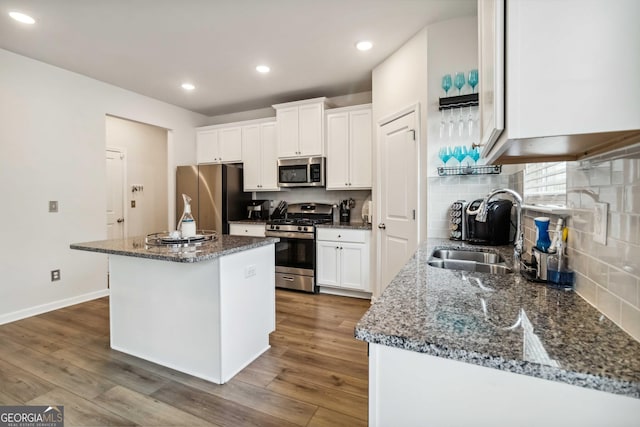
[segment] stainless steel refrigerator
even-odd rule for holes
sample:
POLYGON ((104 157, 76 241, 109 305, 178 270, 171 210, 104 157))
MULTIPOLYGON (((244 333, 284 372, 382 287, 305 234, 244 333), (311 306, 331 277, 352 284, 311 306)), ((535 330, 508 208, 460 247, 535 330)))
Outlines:
POLYGON ((176 174, 176 222, 180 219, 184 206, 182 194, 186 194, 191 198, 192 213, 196 221, 197 230, 214 230, 221 234, 229 234, 229 221, 243 219, 246 215, 246 207, 251 198, 251 193, 243 192, 243 181, 242 168, 235 165, 195 165, 191 166, 178 166, 176 174))

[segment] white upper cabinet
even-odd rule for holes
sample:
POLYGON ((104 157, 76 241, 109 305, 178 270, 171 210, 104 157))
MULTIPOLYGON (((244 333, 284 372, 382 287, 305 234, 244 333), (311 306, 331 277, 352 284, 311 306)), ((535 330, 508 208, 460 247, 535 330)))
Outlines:
POLYGON ((543 1, 510 0, 505 4, 504 0, 478 0, 482 134, 481 140, 491 142, 490 133, 499 133, 500 118, 504 120, 504 130, 493 145, 485 146, 483 154, 490 163, 523 163, 527 162, 581 159, 640 142, 640 77, 640 61, 637 56, 640 51, 640 0, 565 0, 543 1), (502 88, 504 88, 504 116, 498 115, 502 88), (505 37, 504 49, 498 38, 502 29, 505 37), (504 63, 504 79, 499 75, 504 63))
POLYGON ((348 107, 329 110, 326 115, 327 129, 327 169, 326 186, 327 190, 362 189, 369 189, 372 185, 371 169, 372 153, 372 119, 371 106, 368 104, 363 106, 348 107))
POLYGON ((272 105, 276 110, 277 134, 277 154, 279 158, 315 156, 324 156, 324 137, 323 133, 324 123, 324 112, 326 97, 313 99, 282 104, 272 105))
POLYGON ((235 163, 242 162, 241 128, 237 126, 225 127, 218 126, 214 127, 209 126, 196 129, 197 159, 197 164, 214 163, 235 163))
POLYGON ((276 124, 273 120, 269 122, 252 124, 242 127, 242 155, 244 163, 243 169, 244 185, 244 191, 278 191, 277 178, 276 124))

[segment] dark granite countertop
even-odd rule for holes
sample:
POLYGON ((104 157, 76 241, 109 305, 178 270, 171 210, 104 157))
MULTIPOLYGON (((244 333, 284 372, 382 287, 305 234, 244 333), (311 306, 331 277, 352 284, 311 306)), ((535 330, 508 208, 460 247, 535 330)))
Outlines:
POLYGON ((240 236, 222 235, 216 240, 199 246, 193 245, 187 247, 175 248, 145 245, 145 236, 122 239, 108 240, 71 244, 70 248, 72 249, 143 258, 175 262, 188 263, 204 261, 278 242, 278 238, 269 237, 265 238, 240 236))
MULTIPOLYGON (((355 327, 355 337, 360 340, 409 350, 511 372, 632 397, 640 399, 640 344, 575 293, 557 290, 526 280, 518 274, 496 275, 449 270, 428 266, 427 261, 433 249, 439 246, 477 248, 462 242, 431 239, 424 242, 355 327)), ((513 247, 495 247, 490 249, 501 253, 510 265, 513 255, 513 247)))
POLYGON ((347 229, 370 230, 372 229, 372 225, 368 223, 361 222, 339 223, 331 222, 333 223, 318 224, 315 228, 332 228, 347 229))

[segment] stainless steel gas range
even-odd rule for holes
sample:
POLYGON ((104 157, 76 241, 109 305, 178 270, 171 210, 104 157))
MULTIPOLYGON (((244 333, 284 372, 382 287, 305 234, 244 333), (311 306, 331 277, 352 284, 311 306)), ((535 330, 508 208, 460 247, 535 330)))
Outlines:
POLYGON ((299 290, 309 292, 316 292, 315 279, 316 255, 315 232, 317 224, 332 222, 332 206, 327 204, 305 203, 289 204, 285 218, 270 220, 266 226, 266 236, 279 237, 281 242, 276 243, 275 268, 275 279, 276 287, 299 290))

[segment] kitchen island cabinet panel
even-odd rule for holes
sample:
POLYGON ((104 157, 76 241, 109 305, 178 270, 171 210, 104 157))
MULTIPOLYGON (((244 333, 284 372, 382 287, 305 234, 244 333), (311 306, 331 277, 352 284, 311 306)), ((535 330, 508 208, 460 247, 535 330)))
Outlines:
POLYGON ((498 425, 528 427, 548 426, 621 427, 637 425, 640 412, 640 399, 577 387, 572 385, 507 372, 407 350, 376 344, 369 344, 369 423, 371 427, 396 425, 405 427, 420 426, 493 426, 498 425))
POLYGON ((185 247, 150 246, 141 238, 122 239, 72 244, 70 248, 109 254, 110 288, 110 332, 111 348, 219 384, 225 383, 269 348, 269 334, 275 330, 275 239, 223 235, 213 242, 185 247))

